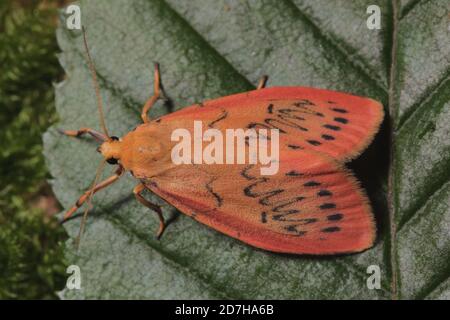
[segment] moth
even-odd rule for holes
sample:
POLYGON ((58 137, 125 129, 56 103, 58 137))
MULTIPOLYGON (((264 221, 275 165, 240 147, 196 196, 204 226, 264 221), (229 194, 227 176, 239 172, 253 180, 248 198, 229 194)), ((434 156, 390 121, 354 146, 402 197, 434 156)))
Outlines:
POLYGON ((382 104, 374 100, 334 91, 302 87, 265 87, 267 78, 263 77, 255 90, 199 103, 156 119, 149 119, 148 111, 163 94, 160 84, 159 67, 155 64, 154 93, 143 106, 141 124, 121 138, 110 135, 105 124, 102 102, 94 65, 89 52, 85 33, 83 32, 85 48, 97 98, 102 133, 89 128, 62 131, 69 136, 78 137, 88 133, 101 143, 98 149, 104 159, 97 173, 94 185, 79 198, 74 206, 64 214, 64 221, 71 217, 85 202, 90 202, 93 194, 113 184, 127 171, 138 180, 133 192, 138 201, 156 213, 160 221, 158 239, 166 228, 166 222, 160 207, 144 198, 142 192, 146 189, 157 195, 186 215, 220 232, 257 248, 281 253, 321 255, 359 252, 373 246, 376 233, 374 219, 368 199, 354 175, 345 167, 345 163, 359 155, 372 141, 384 116, 382 104), (199 120, 223 133, 227 129, 279 129, 279 169, 275 175, 261 175, 260 164, 174 164, 170 156, 175 143, 170 134, 179 127, 193 131, 193 122, 199 120), (101 170, 105 162, 116 166, 115 174, 103 181, 98 182, 101 170))

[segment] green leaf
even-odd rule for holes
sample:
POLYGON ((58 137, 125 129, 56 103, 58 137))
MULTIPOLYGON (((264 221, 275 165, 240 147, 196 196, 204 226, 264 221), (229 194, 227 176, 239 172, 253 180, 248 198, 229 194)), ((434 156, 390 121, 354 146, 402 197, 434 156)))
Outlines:
MULTIPOLYGON (((255 249, 197 223, 150 194, 145 196, 162 205, 164 213, 175 218, 160 241, 153 238, 159 222, 152 212, 135 201, 131 191, 136 183, 129 175, 96 196, 79 251, 68 241, 66 250, 69 262, 80 266, 82 274, 82 290, 64 290, 63 298, 217 298, 336 299, 443 298, 449 296, 450 242, 448 235, 450 215, 448 174, 449 158, 448 58, 450 49, 447 39, 447 16, 445 5, 438 1, 408 1, 391 5, 391 1, 298 0, 264 1, 140 0, 136 1, 81 2, 82 16, 106 105, 106 117, 109 130, 117 136, 123 135, 140 123, 140 110, 152 92, 153 60, 160 63, 164 87, 173 104, 158 103, 151 112, 152 117, 182 108, 196 102, 252 89, 262 74, 269 74, 269 86, 292 85, 322 87, 374 98, 382 102, 391 113, 374 143, 359 159, 351 164, 367 191, 373 205, 379 229, 376 246, 360 254, 326 257, 279 255, 255 249), (380 5, 382 15, 382 29, 370 30, 366 27, 367 7, 372 4, 380 5), (381 290, 369 290, 366 284, 370 264, 381 267, 381 290)), ((58 37, 62 52, 60 60, 67 74, 66 80, 56 86, 56 102, 61 121, 59 128, 99 127, 92 81, 86 65, 81 32, 66 30, 63 17, 58 37)), ((96 166, 101 160, 91 139, 72 139, 58 135, 53 127, 44 137, 45 151, 55 193, 66 209, 91 185, 96 166)), ((74 219, 65 225, 72 238, 76 237, 81 219, 74 219)))
POLYGON ((398 233, 395 257, 397 261, 399 290, 404 298, 433 298, 450 299, 450 180, 450 61, 449 24, 448 13, 450 8, 448 3, 437 1, 410 1, 402 12, 398 28, 398 37, 396 63, 394 106, 394 156, 392 165, 393 179, 393 219, 398 233))

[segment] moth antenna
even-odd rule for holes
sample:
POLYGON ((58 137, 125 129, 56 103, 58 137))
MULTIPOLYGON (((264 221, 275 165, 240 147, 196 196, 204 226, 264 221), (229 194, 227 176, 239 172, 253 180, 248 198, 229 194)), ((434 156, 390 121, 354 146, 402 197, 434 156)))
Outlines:
POLYGON ((79 232, 75 241, 75 246, 78 251, 81 237, 84 231, 85 226, 87 219, 88 213, 91 207, 91 203, 94 192, 94 189, 98 182, 100 178, 106 162, 106 160, 103 160, 98 167, 96 173, 92 187, 90 189, 90 193, 89 193, 86 205, 86 209, 84 212, 82 220, 80 226, 79 232))
POLYGON ((101 126, 105 135, 110 139, 106 125, 104 117, 103 108, 103 104, 99 86, 98 83, 97 76, 94 64, 90 54, 87 41, 86 32, 84 26, 82 28, 83 35, 83 39, 86 52, 89 68, 92 75, 93 82, 96 96, 97 100, 97 103, 101 126))

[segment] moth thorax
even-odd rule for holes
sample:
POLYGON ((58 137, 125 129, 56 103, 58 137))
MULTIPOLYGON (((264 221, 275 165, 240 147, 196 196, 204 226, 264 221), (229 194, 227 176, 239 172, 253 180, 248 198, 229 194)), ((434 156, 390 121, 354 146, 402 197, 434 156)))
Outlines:
POLYGON ((103 143, 100 147, 100 151, 103 156, 107 159, 120 159, 121 153, 121 141, 119 140, 110 140, 112 141, 107 141, 103 143))

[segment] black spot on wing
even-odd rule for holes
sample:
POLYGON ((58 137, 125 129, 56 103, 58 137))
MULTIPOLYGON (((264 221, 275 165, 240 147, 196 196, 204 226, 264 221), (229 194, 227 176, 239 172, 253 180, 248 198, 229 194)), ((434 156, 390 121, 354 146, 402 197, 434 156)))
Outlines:
POLYGON ((323 127, 334 131, 338 131, 342 129, 338 126, 333 125, 329 124, 325 124, 323 127))
POLYGON ((340 108, 333 108, 330 110, 332 110, 336 112, 344 114, 349 112, 348 111, 344 109, 340 108))
POLYGON ((333 194, 328 190, 321 190, 316 194, 321 197, 324 196, 330 196, 333 194))
POLYGON ((318 207, 322 210, 323 210, 336 208, 336 204, 334 203, 324 203, 318 207))
POLYGON ((328 141, 336 139, 334 138, 336 137, 327 134, 323 134, 322 137, 324 140, 328 140, 328 141))
POLYGON ((309 181, 305 183, 304 186, 307 187, 312 187, 319 186, 320 184, 319 182, 313 181, 309 181))
POLYGON ((291 149, 296 150, 300 150, 304 149, 303 147, 296 145, 289 144, 288 147, 291 149))
POLYGON ((295 170, 292 170, 288 172, 284 175, 289 176, 302 176, 302 173, 299 172, 295 170))
POLYGON ((267 223, 267 214, 266 212, 262 212, 261 215, 261 222, 263 223, 267 223))
POLYGON ((289 232, 293 233, 298 236, 302 236, 306 234, 307 232, 302 230, 298 230, 297 227, 299 225, 287 225, 289 226, 285 226, 284 229, 289 232))
POLYGON ((299 100, 299 101, 294 103, 293 105, 297 107, 311 106, 315 106, 315 104, 309 100, 305 99, 301 99, 303 100, 299 100))
POLYGON ((301 222, 302 225, 306 225, 314 223, 318 221, 318 219, 314 218, 306 218, 302 219, 299 219, 298 222, 301 222))
POLYGON ((322 232, 326 233, 330 233, 337 232, 341 230, 339 227, 335 226, 331 227, 328 227, 321 230, 322 232))
POLYGON ((341 123, 346 124, 348 123, 348 119, 340 117, 336 117, 335 119, 334 117, 334 121, 341 123))
POLYGON ((336 214, 328 215, 327 218, 329 221, 338 221, 342 219, 343 218, 343 214, 339 213, 334 213, 336 214))
POLYGON ((322 144, 322 143, 316 140, 306 140, 308 143, 314 146, 317 146, 322 144))

